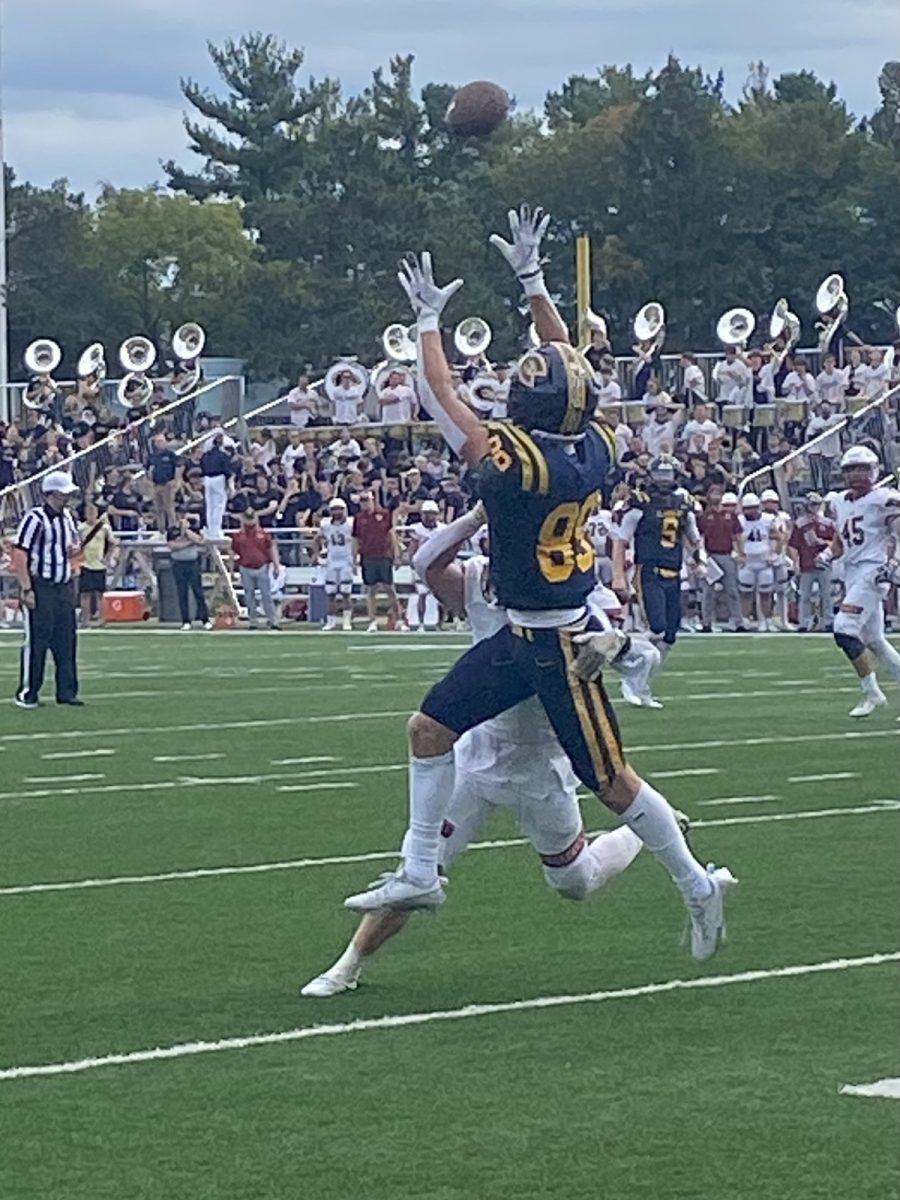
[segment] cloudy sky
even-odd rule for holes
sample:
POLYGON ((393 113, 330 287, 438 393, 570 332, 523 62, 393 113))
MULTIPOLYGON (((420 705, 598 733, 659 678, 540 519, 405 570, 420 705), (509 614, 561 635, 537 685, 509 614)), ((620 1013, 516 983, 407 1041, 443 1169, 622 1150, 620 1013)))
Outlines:
POLYGON ((413 0, 85 0, 6 0, 3 15, 3 91, 6 156, 19 178, 43 185, 63 175, 78 189, 94 193, 100 181, 135 187, 161 179, 160 159, 186 157, 179 78, 186 75, 213 87, 216 81, 205 46, 258 28, 305 48, 308 74, 339 76, 348 92, 364 87, 372 69, 397 52, 416 54, 416 83, 492 78, 503 84, 523 106, 538 106, 546 92, 572 73, 591 73, 599 64, 632 62, 637 68, 660 67, 669 51, 712 74, 723 68, 729 97, 738 96, 750 61, 763 58, 775 74, 806 68, 835 83, 852 111, 860 117, 878 107, 877 75, 884 60, 895 56, 896 0, 859 0, 851 7, 841 0, 743 0, 413 0))

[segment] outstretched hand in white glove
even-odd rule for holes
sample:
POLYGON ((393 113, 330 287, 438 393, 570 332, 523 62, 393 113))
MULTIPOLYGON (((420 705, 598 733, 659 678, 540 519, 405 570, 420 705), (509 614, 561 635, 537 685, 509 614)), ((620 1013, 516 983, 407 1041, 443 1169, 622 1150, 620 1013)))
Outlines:
POLYGON ((541 243, 549 225, 550 217, 540 206, 533 210, 524 203, 518 211, 512 209, 507 212, 511 241, 507 241, 498 234, 491 235, 489 242, 498 249, 522 284, 527 296, 545 293, 541 253, 541 243))
POLYGON ((419 330, 425 332, 438 330, 440 317, 447 303, 464 284, 461 278, 455 279, 443 287, 439 287, 434 280, 431 252, 425 251, 420 258, 411 252, 401 261, 398 279, 409 300, 417 319, 419 330))

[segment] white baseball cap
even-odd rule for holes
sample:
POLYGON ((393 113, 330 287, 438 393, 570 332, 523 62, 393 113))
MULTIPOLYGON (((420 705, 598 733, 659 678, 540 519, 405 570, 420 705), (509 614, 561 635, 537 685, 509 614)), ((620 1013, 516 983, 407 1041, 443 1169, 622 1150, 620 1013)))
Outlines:
POLYGON ((439 506, 434 500, 424 500, 421 506, 421 512, 439 513, 439 506))
POLYGON ((774 501, 780 503, 780 498, 778 494, 774 489, 768 488, 761 493, 760 500, 763 502, 769 502, 774 501))
POLYGON ((336 497, 329 501, 329 509, 336 509, 347 510, 347 504, 342 498, 336 497))
POLYGON ((44 494, 56 492, 64 494, 70 494, 79 490, 71 475, 63 471, 51 471, 42 479, 41 489, 44 494))
POLYGON ((733 492, 725 492, 721 498, 722 505, 736 505, 738 502, 738 496, 733 492))
POLYGON ((759 497, 753 493, 747 492, 741 499, 741 506, 744 508, 758 507, 761 502, 759 497))

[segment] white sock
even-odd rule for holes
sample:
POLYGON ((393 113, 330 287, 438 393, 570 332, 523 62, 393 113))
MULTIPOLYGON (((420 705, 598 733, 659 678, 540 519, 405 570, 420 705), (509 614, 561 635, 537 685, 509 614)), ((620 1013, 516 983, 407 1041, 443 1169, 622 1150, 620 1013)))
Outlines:
POLYGON ((349 980, 357 980, 361 970, 362 956, 352 940, 343 953, 329 969, 326 973, 329 976, 349 980))
POLYGON ((870 698, 876 696, 880 690, 875 672, 873 671, 860 678, 861 686, 864 694, 870 698))
POLYGON ((900 654, 884 637, 872 644, 872 649, 884 665, 891 679, 900 683, 900 654))
POLYGON ((590 843, 585 852, 592 862, 593 874, 589 890, 593 892, 608 883, 611 879, 625 870, 639 853, 643 845, 641 840, 628 826, 624 825, 607 833, 602 833, 590 843))
POLYGON ((664 866, 686 899, 702 898, 710 894, 712 885, 703 866, 691 853, 671 807, 665 797, 643 780, 639 791, 629 807, 622 815, 624 822, 640 839, 649 852, 664 866))
POLYGON ((426 758, 411 757, 409 776, 410 804, 410 823, 404 843, 405 853, 404 865, 407 876, 415 883, 423 886, 436 882, 442 825, 454 784, 454 754, 450 751, 442 755, 426 758))

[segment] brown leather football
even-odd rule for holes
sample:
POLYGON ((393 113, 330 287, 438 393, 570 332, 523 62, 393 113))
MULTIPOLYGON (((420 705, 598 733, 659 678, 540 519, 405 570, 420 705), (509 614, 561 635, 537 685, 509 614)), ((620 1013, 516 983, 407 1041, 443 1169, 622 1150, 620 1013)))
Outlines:
POLYGON ((449 130, 459 136, 485 136, 493 132, 507 117, 509 110, 509 96, 503 88, 491 81, 474 81, 460 88, 453 96, 447 110, 445 119, 449 130))

